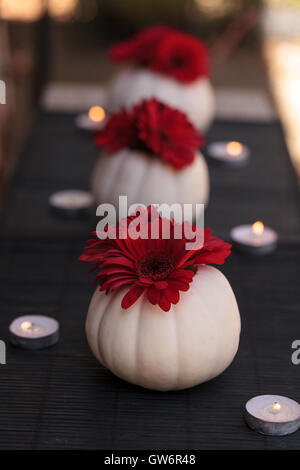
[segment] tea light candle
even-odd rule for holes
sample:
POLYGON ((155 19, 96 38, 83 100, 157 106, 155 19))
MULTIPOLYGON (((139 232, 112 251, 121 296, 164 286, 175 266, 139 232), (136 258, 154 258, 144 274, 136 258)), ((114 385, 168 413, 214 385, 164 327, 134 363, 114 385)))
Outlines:
POLYGON ((300 426, 300 405, 295 401, 287 397, 274 395, 262 395, 250 399, 246 404, 245 415, 245 419, 250 428, 262 434, 280 436, 290 434, 298 430, 300 426))
POLYGON ((80 190, 64 190, 55 193, 50 196, 49 201, 50 206, 55 214, 55 215, 66 218, 80 218, 88 215, 93 204, 93 196, 88 192, 80 190))
POLYGON ((10 341, 16 346, 27 349, 42 349, 54 345, 59 340, 59 323, 51 317, 38 315, 27 315, 16 318, 9 326, 10 341))
POLYGON ((87 113, 83 113, 76 116, 75 121, 76 126, 81 130, 90 131, 95 131, 99 130, 103 128, 106 120, 106 114, 104 109, 100 106, 92 106, 87 113))
POLYGON ((207 146, 207 152, 209 157, 216 163, 223 166, 235 168, 244 166, 248 163, 250 155, 250 150, 246 145, 236 141, 227 142, 225 141, 221 141, 212 143, 207 146))
POLYGON ((272 229, 268 227, 265 227, 263 223, 259 221, 257 221, 251 225, 243 225, 235 227, 231 230, 230 235, 231 240, 234 247, 240 251, 252 255, 263 255, 268 254, 272 252, 276 249, 278 237, 277 233, 272 229))

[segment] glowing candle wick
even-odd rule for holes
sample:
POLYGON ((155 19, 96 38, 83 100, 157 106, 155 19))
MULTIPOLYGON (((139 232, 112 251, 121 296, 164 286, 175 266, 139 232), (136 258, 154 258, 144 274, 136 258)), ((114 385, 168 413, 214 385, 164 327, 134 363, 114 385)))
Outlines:
POLYGON ((103 108, 99 106, 94 106, 92 107, 91 107, 88 113, 88 115, 91 121, 96 122, 101 122, 105 117, 105 112, 103 108))
POLYGON ((240 155, 242 151, 242 144, 238 142, 234 141, 227 143, 226 149, 229 155, 234 157, 240 155))
POLYGON ((38 325, 28 320, 24 320, 26 321, 22 322, 20 326, 21 326, 22 330, 27 332, 31 334, 36 334, 42 331, 42 328, 38 325))
POLYGON ((21 328, 24 330, 29 330, 33 326, 32 322, 28 321, 24 321, 21 325, 21 328))
POLYGON ((279 411, 281 409, 281 405, 277 402, 274 402, 273 407, 272 407, 274 411, 279 411))
POLYGON ((258 236, 263 234, 264 230, 264 224, 262 222, 258 221, 254 223, 253 222, 252 229, 253 233, 258 236))

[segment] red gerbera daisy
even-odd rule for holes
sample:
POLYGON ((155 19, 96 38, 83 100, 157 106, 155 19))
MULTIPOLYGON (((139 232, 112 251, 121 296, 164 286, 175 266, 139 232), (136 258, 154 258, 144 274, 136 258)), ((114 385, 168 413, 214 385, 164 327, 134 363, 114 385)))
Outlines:
POLYGON ((109 154, 126 147, 134 149, 140 149, 160 157, 178 170, 183 168, 193 162, 197 148, 201 147, 204 143, 204 139, 187 119, 185 114, 178 110, 159 102, 155 99, 146 100, 135 106, 130 112, 122 111, 111 116, 108 121, 104 129, 95 134, 95 144, 102 147, 103 146, 107 148, 109 154))
POLYGON ((171 29, 167 27, 158 25, 157 26, 145 28, 137 34, 128 40, 120 42, 111 47, 109 54, 112 60, 117 62, 128 61, 133 61, 141 63, 148 63, 153 54, 156 50, 161 38, 171 29))
POLYGON ((163 104, 154 99, 143 102, 134 108, 139 137, 150 150, 155 154, 159 155, 176 169, 181 169, 193 162, 197 148, 203 146, 204 140, 188 120, 185 114, 178 110, 163 104))
POLYGON ((169 27, 163 26, 155 26, 146 28, 139 33, 128 40, 117 44, 110 49, 110 56, 115 62, 132 61, 156 71, 173 77, 179 81, 187 83, 204 76, 208 76, 210 71, 207 49, 203 42, 190 35, 169 27))
POLYGON ((167 75, 175 78, 180 81, 185 83, 192 82, 198 78, 208 76, 209 72, 208 54, 207 49, 203 42, 199 41, 193 37, 179 32, 173 31, 164 36, 150 62, 150 68, 167 75))
MULTIPOLYGON (((186 244, 195 241, 196 237, 191 240, 186 238, 184 228, 187 223, 180 225, 182 237, 178 239, 176 233, 178 234, 178 224, 161 217, 153 206, 149 206, 146 212, 141 210, 135 215, 123 220, 118 227, 112 229, 112 233, 116 233, 116 239, 90 239, 83 255, 78 259, 94 264, 96 269, 101 269, 96 276, 95 282, 99 282, 101 290, 108 293, 124 287, 128 289, 122 300, 122 307, 127 310, 144 292, 152 305, 159 305, 162 310, 169 311, 172 304, 177 304, 180 298, 179 291, 187 291, 199 264, 223 264, 225 259, 230 253, 231 245, 218 238, 211 236, 211 229, 205 229, 203 235, 204 241, 202 246, 197 249, 190 250, 186 249, 186 244), (170 231, 169 239, 163 238, 163 225, 168 223, 170 231), (140 229, 140 236, 132 236, 132 230, 140 229), (148 238, 142 237, 142 233, 148 233, 148 238), (147 222, 144 226, 142 221, 147 222)), ((188 224, 193 231, 200 230, 188 224)))

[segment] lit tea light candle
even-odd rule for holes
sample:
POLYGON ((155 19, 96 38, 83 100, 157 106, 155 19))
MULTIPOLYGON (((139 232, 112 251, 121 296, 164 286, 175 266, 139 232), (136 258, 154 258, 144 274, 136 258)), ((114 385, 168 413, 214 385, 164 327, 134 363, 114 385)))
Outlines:
POLYGON ((276 249, 278 237, 277 233, 273 229, 264 226, 264 225, 261 221, 257 221, 251 225, 243 225, 235 227, 231 230, 230 235, 231 240, 234 247, 240 251, 252 255, 263 255, 268 254, 272 252, 276 249))
POLYGON ((75 218, 79 218, 87 216, 90 212, 94 202, 92 194, 88 192, 80 190, 65 190, 54 193, 50 196, 49 201, 50 206, 55 214, 56 215, 61 217, 74 219, 75 218))
POLYGON ((59 336, 59 323, 51 317, 38 315, 27 315, 16 318, 9 326, 10 341, 16 346, 27 349, 41 349, 49 347, 57 343, 59 336))
POLYGON ((268 435, 280 436, 290 434, 298 430, 300 426, 300 405, 295 401, 289 398, 283 396, 267 395, 262 395, 250 399, 246 404, 245 415, 245 419, 248 425, 254 430, 260 433, 268 435))
POLYGON ((250 151, 248 147, 244 144, 237 141, 225 142, 227 141, 221 141, 212 143, 207 146, 207 152, 209 157, 216 163, 220 164, 220 165, 234 168, 235 167, 240 167, 244 166, 248 163, 250 155, 250 151))
POLYGON ((76 126, 81 130, 90 131, 96 131, 102 129, 106 121, 106 113, 103 107, 99 106, 92 106, 87 113, 83 113, 76 116, 75 121, 76 126))

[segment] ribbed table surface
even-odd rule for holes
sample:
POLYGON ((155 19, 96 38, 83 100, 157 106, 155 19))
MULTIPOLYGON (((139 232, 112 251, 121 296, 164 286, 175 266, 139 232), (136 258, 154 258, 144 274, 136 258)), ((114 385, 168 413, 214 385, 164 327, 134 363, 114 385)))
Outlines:
POLYGON ((242 322, 240 349, 232 365, 216 379, 186 391, 162 393, 145 390, 117 379, 94 359, 88 347, 84 330, 85 318, 90 298, 93 291, 87 265, 76 261, 97 219, 71 221, 54 218, 48 207, 48 197, 54 191, 70 188, 88 189, 90 172, 98 156, 90 136, 75 130, 72 115, 39 113, 2 210, 0 240, 0 338, 7 343, 7 364, 0 367, 0 449, 292 449, 299 448, 299 433, 281 438, 264 437, 253 432, 244 424, 243 411, 247 399, 259 394, 281 394, 300 401, 300 367, 291 363, 291 343, 300 337, 300 242, 299 195, 295 176, 290 164, 280 124, 276 122, 268 124, 216 122, 207 136, 207 142, 218 140, 239 140, 249 145, 252 153, 250 166, 242 169, 228 170, 210 166, 212 193, 205 217, 205 225, 213 228, 214 234, 227 239, 232 226, 261 219, 279 232, 279 247, 275 254, 260 258, 250 258, 234 252, 221 269, 231 282, 239 304, 242 322), (51 315, 58 319, 61 326, 61 341, 51 349, 32 352, 15 348, 8 343, 8 327, 12 319, 27 312, 51 315))

